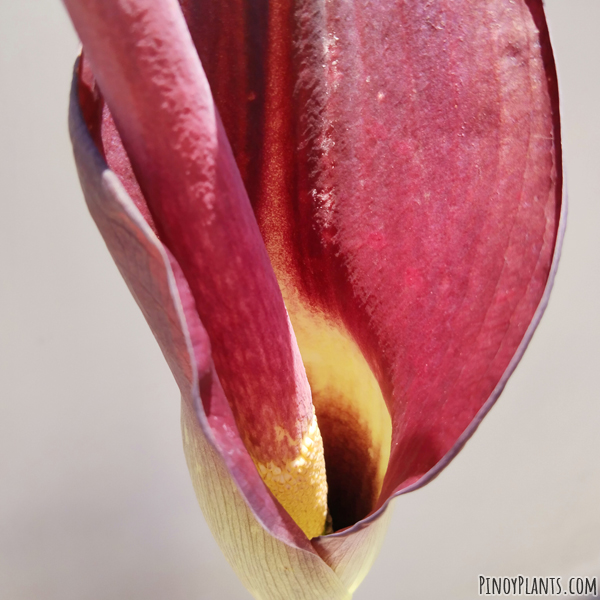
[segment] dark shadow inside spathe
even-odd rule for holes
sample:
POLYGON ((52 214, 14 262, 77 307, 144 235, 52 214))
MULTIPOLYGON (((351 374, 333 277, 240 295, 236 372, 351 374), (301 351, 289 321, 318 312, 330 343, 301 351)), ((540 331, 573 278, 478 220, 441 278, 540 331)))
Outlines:
POLYGON ((328 505, 334 531, 338 531, 354 524, 369 514, 377 501, 379 486, 377 481, 378 463, 378 456, 370 452, 371 444, 371 435, 367 428, 362 424, 358 413, 349 409, 346 403, 335 397, 326 398, 314 397, 317 417, 323 440, 328 488, 328 505))

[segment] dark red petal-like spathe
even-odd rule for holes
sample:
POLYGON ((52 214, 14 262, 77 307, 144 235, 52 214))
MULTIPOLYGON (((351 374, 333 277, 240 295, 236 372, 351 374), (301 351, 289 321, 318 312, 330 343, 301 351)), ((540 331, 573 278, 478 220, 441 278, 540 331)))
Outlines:
POLYGON ((293 398, 301 382, 294 380, 293 351, 286 349, 287 325, 285 310, 252 214, 246 207, 245 192, 233 163, 199 63, 186 44, 184 24, 168 1, 154 5, 142 1, 128 4, 117 2, 104 3, 88 1, 67 4, 103 90, 103 94, 113 106, 113 113, 147 203, 154 215, 157 229, 182 266, 195 296, 199 313, 214 312, 206 320, 222 380, 232 387, 231 396, 246 395, 251 403, 242 420, 267 422, 262 413, 274 404, 280 404, 282 413, 277 420, 290 432, 297 426, 292 402, 270 403, 266 397, 293 398), (231 349, 227 338, 230 331, 237 331, 236 347, 231 349), (265 380, 270 382, 261 393, 248 391, 265 380), (244 357, 257 359, 256 364, 242 365, 244 357), (261 352, 247 352, 252 347, 259 347, 261 352), (254 305, 255 297, 263 300, 254 305), (217 358, 224 352, 228 358, 217 358))
MULTIPOLYGON (((380 507, 393 492, 417 482, 449 453, 495 390, 523 341, 546 288, 557 237, 562 191, 557 82, 541 0, 437 0, 433 2, 385 0, 363 3, 305 1, 301 3, 187 2, 182 3, 261 227, 286 298, 299 299, 303 310, 349 334, 360 347, 380 385, 392 418, 392 453, 379 501, 370 508, 380 507), (211 22, 211 35, 203 35, 211 22), (229 64, 237 75, 229 77, 229 64)), ((329 427, 320 413, 339 399, 332 389, 329 398, 314 398, 322 429, 329 427)), ((350 497, 354 480, 338 496, 350 497)), ((334 421, 332 431, 345 427, 341 421, 334 421)))
MULTIPOLYGON (((546 305, 558 258, 565 217, 561 207, 560 138, 555 74, 541 2, 414 2, 361 5, 303 3, 296 11, 290 2, 279 2, 267 11, 267 2, 182 2, 263 231, 287 298, 352 336, 368 359, 393 414, 394 449, 381 498, 352 505, 355 489, 368 487, 373 465, 347 464, 348 456, 360 459, 361 425, 338 389, 318 399, 333 443, 328 468, 345 473, 335 484, 349 507, 336 526, 351 525, 370 511, 371 515, 343 532, 314 540, 313 545, 351 590, 362 577, 356 575, 381 536, 375 532, 392 494, 409 491, 433 478, 459 450, 496 399, 521 356, 546 305)), ((136 181, 118 170, 124 154, 105 110, 103 140, 106 156, 135 200, 136 181)), ((247 504, 257 516, 262 508, 251 486, 245 490, 247 504)), ((267 511, 260 516, 267 531, 276 533, 279 520, 267 511)), ((229 472, 239 485, 252 471, 228 465, 229 472)), ((231 440, 225 435, 215 443, 225 457, 231 440)), ((285 525, 278 538, 295 538, 285 525)), ((204 407, 211 423, 212 402, 204 407)))
POLYGON ((323 532, 327 513, 325 473, 321 439, 314 416, 309 385, 278 285, 205 77, 176 0, 141 0, 102 2, 87 0, 80 2, 66 2, 95 75, 111 111, 159 235, 182 268, 211 341, 216 369, 244 440, 262 475, 281 501, 311 538, 323 532), (296 494, 293 486, 315 486, 314 493, 296 494))

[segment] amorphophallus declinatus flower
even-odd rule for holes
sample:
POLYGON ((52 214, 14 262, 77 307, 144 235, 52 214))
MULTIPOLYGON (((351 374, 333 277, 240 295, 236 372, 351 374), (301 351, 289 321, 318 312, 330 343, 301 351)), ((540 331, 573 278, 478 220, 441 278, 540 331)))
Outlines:
POLYGON ((71 99, 70 124, 78 170, 88 205, 113 257, 149 323, 181 388, 184 447, 196 494, 220 546, 253 596, 266 599, 348 599, 369 569, 385 531, 391 498, 429 482, 457 453, 495 401, 527 345, 549 296, 564 227, 557 82, 541 0, 180 0, 64 0, 85 48, 76 68, 71 99))

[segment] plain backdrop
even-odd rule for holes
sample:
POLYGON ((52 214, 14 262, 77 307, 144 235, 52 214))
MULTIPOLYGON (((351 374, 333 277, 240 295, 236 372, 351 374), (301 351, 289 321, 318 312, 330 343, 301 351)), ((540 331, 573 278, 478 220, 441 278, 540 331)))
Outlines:
MULTIPOLYGON (((67 132, 67 99, 77 40, 59 0, 0 0, 0 600, 212 600, 249 598, 217 547, 199 510, 185 466, 180 438, 178 390, 151 334, 115 268, 87 212, 77 180, 67 132)), ((396 500, 393 520, 379 559, 356 594, 355 600, 467 600, 477 597, 477 575, 536 576, 600 575, 600 395, 597 379, 600 368, 600 16, 600 0, 548 0, 547 11, 561 83, 564 152, 570 199, 570 214, 563 256, 550 305, 525 357, 495 408, 457 459, 429 487, 396 500)))

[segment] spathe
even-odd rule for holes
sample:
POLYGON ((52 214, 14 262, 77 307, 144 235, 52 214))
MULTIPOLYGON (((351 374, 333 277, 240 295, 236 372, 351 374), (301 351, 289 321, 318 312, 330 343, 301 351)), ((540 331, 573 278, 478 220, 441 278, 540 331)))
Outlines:
MULTIPOLYGON (((308 64, 313 80, 293 88, 297 98, 310 89, 311 123, 336 123, 327 137, 309 130, 301 114, 295 122, 301 153, 281 157, 296 186, 286 203, 276 191, 255 202, 257 216, 296 326, 308 373, 328 393, 314 395, 323 433, 336 431, 327 404, 356 409, 356 400, 343 386, 338 394, 316 370, 324 356, 315 355, 314 340, 323 341, 350 354, 360 347, 392 413, 390 469, 368 495, 344 514, 339 502, 331 510, 342 522, 354 514, 364 518, 344 531, 308 542, 266 490, 236 434, 230 411, 210 362, 209 344, 178 266, 148 226, 92 142, 79 108, 94 115, 94 99, 72 92, 71 127, 80 175, 90 209, 115 259, 155 333, 182 390, 184 435, 190 470, 201 503, 222 548, 251 593, 264 598, 343 598, 359 584, 380 542, 389 498, 424 484, 438 473, 461 447, 498 396, 526 346, 545 307, 558 256, 565 215, 560 212, 561 184, 556 81, 540 2, 486 4, 487 30, 480 16, 466 11, 471 3, 454 3, 453 13, 442 3, 379 4, 367 22, 352 22, 352 14, 327 14, 311 39, 324 39, 331 24, 350 26, 335 32, 339 53, 330 53, 338 73, 354 74, 357 58, 350 50, 356 35, 380 37, 396 10, 405 17, 392 48, 416 49, 409 63, 394 63, 414 72, 422 100, 403 113, 403 93, 373 43, 368 45, 371 76, 338 85, 339 99, 319 78, 320 68, 332 74, 333 64, 308 64), (505 71, 472 56, 478 46, 470 37, 479 32, 478 44, 487 45, 485 31, 496 36, 483 56, 495 58, 505 71), (479 84, 461 87, 458 100, 449 94, 464 79, 479 84), (276 249, 283 232, 293 242, 276 249), (316 316, 318 335, 310 335, 316 316), (533 82, 523 93, 523 80, 533 82), (523 136, 523 119, 530 123, 523 136)), ((288 146, 273 136, 265 142, 259 135, 246 144, 260 157, 288 146)), ((117 142, 110 152, 106 135, 103 146, 109 163, 127 184, 125 163, 117 142)), ((346 468, 338 446, 329 441, 328 471, 346 468)), ((341 424, 344 442, 353 437, 356 420, 341 424)), ((346 476, 332 486, 341 498, 349 490, 346 476)), ((362 439, 377 441, 373 416, 362 439)), ((249 193, 273 179, 251 183, 246 176, 249 193)), ((135 185, 126 186, 135 201, 135 185)))

